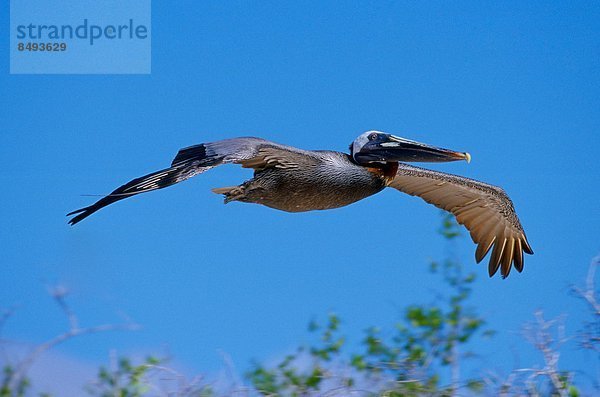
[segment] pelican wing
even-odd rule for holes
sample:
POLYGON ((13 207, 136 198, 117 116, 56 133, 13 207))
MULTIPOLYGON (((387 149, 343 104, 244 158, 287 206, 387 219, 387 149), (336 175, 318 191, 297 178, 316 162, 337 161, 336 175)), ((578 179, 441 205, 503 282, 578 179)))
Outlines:
POLYGON ((142 193, 167 187, 195 176, 221 164, 236 163, 248 168, 253 168, 257 170, 273 167, 283 168, 296 167, 300 157, 305 156, 314 157, 310 152, 282 145, 259 138, 245 137, 224 140, 196 145, 181 149, 172 162, 170 167, 135 179, 119 187, 90 206, 76 210, 66 216, 77 215, 68 221, 72 225, 76 224, 98 210, 117 201, 142 193))
POLYGON ((533 253, 510 199, 501 188, 470 179, 453 175, 412 166, 401 163, 394 179, 389 182, 389 186, 408 194, 420 197, 427 202, 452 213, 460 224, 464 225, 470 232, 472 240, 478 245, 475 255, 478 264, 493 247, 488 268, 490 277, 494 275, 500 267, 503 278, 509 275, 512 263, 520 273, 523 268, 523 252, 529 254, 533 253))

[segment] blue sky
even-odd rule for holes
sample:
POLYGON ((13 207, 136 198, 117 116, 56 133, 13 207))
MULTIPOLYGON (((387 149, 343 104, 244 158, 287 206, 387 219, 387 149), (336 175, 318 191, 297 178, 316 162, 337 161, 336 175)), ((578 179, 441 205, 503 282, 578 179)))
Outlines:
MULTIPOLYGON (((166 166, 180 147, 229 137, 253 135, 308 149, 346 150, 351 141, 364 130, 375 129, 473 154, 473 162, 430 166, 502 186, 511 196, 536 255, 526 257, 524 273, 488 279, 486 266, 473 263, 475 246, 465 237, 458 246, 462 259, 478 274, 473 301, 499 335, 473 346, 485 355, 478 365, 507 370, 542 362, 521 340, 520 329, 538 307, 551 316, 566 314, 567 331, 574 334, 587 314, 582 303, 568 294, 570 284, 583 282, 591 258, 600 252, 598 133, 600 129, 600 6, 594 2, 547 4, 535 2, 375 3, 252 3, 206 4, 190 1, 154 2, 152 10, 152 73, 148 75, 9 75, 7 39, 0 42, 5 59, 0 65, 0 135, 2 200, 0 306, 20 305, 17 312, 4 329, 4 336, 30 343, 39 342, 64 329, 65 322, 44 289, 46 284, 63 283, 73 291, 70 300, 84 325, 119 321, 122 311, 144 327, 140 332, 102 334, 74 340, 57 350, 64 356, 90 363, 105 363, 112 347, 125 354, 167 351, 192 372, 213 372, 224 366, 219 352, 227 352, 242 372, 253 358, 266 361, 308 340, 307 321, 334 309, 342 318, 348 335, 357 342, 368 325, 390 326, 407 304, 432 302, 439 283, 428 272, 428 261, 444 256, 444 242, 437 234, 440 211, 415 198, 390 190, 348 207, 325 212, 290 214, 255 205, 236 203, 225 205, 209 188, 238 184, 252 174, 235 166, 222 167, 171 188, 125 200, 103 210, 71 228, 64 214, 96 200, 83 194, 105 194, 128 180, 166 166)), ((564 368, 598 371, 597 360, 576 350, 573 344, 562 356, 564 368)), ((8 5, 1 7, 2 19, 8 21, 8 5)), ((8 38, 8 24, 0 24, 0 32, 8 38)))

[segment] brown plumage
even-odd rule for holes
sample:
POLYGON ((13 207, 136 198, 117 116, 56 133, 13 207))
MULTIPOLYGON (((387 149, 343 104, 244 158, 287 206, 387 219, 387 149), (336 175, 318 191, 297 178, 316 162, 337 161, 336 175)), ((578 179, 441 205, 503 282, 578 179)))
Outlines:
POLYGON ((236 201, 254 203, 289 212, 299 212, 343 207, 379 192, 388 186, 411 195, 418 196, 427 202, 452 213, 470 232, 472 240, 477 244, 476 261, 480 262, 491 249, 489 272, 491 277, 499 268, 503 277, 507 277, 513 264, 519 272, 523 270, 523 252, 533 254, 510 199, 500 188, 470 179, 407 165, 399 161, 441 161, 470 160, 469 154, 438 148, 375 131, 369 131, 359 136, 352 144, 350 154, 330 151, 307 151, 256 138, 237 138, 196 145, 180 150, 169 168, 132 180, 90 206, 68 213, 75 216, 68 222, 73 225, 105 206, 133 195, 170 186, 222 164, 233 163, 254 169, 254 177, 238 186, 213 189, 213 192, 225 195, 225 202, 236 201))
POLYGON ((489 275, 493 276, 501 265, 501 273, 504 277, 508 276, 513 262, 515 267, 520 273, 523 269, 523 251, 529 254, 533 253, 510 199, 502 189, 497 187, 467 178, 429 170, 404 164, 400 164, 397 175, 388 185, 405 193, 420 197, 427 202, 452 213, 460 224, 464 225, 470 232, 471 239, 478 245, 475 256, 479 264, 493 246, 492 255, 489 264, 489 275))

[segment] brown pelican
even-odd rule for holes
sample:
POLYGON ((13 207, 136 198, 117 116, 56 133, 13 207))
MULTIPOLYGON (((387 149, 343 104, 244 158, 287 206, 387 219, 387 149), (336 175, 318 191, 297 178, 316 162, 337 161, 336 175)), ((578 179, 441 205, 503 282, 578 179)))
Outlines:
POLYGON ((436 147, 377 131, 368 131, 359 136, 350 146, 350 154, 331 151, 307 151, 253 137, 234 138, 191 146, 180 150, 168 168, 134 179, 118 188, 92 205, 69 213, 74 216, 68 223, 74 225, 103 207, 133 195, 166 187, 182 181, 222 164, 233 163, 254 169, 254 177, 238 186, 213 189, 213 193, 224 194, 226 204, 231 201, 254 203, 289 212, 320 210, 342 207, 377 193, 389 186, 408 194, 418 196, 427 202, 452 213, 470 232, 472 240, 478 245, 475 255, 478 264, 493 247, 488 268, 490 277, 500 268, 502 277, 508 276, 512 265, 521 273, 523 266, 523 253, 533 254, 511 201, 501 188, 463 177, 412 166, 401 162, 444 162, 460 160, 470 161, 470 154, 436 147))

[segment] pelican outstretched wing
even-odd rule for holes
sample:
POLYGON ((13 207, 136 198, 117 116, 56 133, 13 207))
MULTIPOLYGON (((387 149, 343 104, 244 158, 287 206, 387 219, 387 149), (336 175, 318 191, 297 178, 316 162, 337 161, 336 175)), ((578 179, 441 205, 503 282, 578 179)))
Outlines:
POLYGON ((389 186, 408 194, 420 197, 427 202, 452 213, 460 224, 464 225, 470 232, 472 240, 478 245, 475 256, 478 263, 485 257, 489 250, 493 247, 488 268, 490 277, 494 275, 500 267, 503 278, 509 275, 512 263, 519 273, 523 268, 523 252, 529 254, 533 253, 510 199, 502 189, 497 187, 467 178, 421 168, 401 163, 394 179, 389 182, 389 186))
POLYGON ((313 156, 310 152, 279 144, 259 138, 248 137, 224 140, 196 145, 181 149, 173 160, 170 167, 135 179, 119 187, 90 206, 70 212, 67 216, 75 215, 68 223, 74 225, 102 208, 120 200, 142 193, 164 188, 193 177, 221 164, 236 163, 248 168, 259 170, 271 167, 282 168, 288 168, 297 167, 298 156, 313 156))

